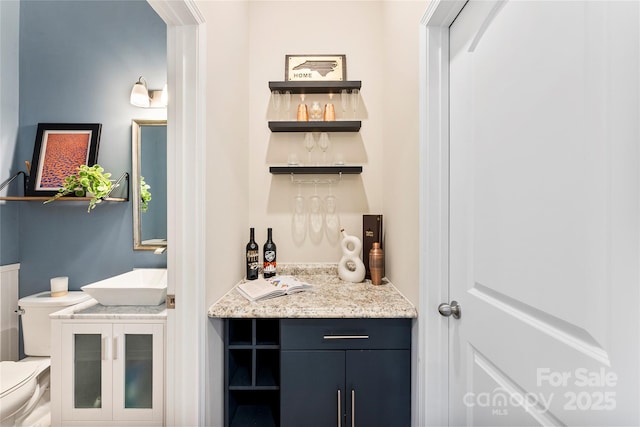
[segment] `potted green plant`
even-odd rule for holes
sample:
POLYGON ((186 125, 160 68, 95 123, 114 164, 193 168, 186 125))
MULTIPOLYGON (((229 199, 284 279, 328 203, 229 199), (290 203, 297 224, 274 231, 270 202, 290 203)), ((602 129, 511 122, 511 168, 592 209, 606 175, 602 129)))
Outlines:
POLYGON ((96 164, 92 166, 82 165, 78 167, 78 172, 65 178, 62 188, 60 188, 57 194, 43 203, 48 203, 54 201, 63 196, 73 193, 78 197, 87 196, 91 197, 87 211, 88 212, 95 208, 96 204, 100 203, 102 199, 108 196, 111 191, 113 183, 109 180, 111 174, 105 171, 100 165, 96 164))

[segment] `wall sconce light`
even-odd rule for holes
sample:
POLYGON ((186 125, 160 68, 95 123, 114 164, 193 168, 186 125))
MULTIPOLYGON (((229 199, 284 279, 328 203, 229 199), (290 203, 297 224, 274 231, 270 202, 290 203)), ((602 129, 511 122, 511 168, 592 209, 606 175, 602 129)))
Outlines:
POLYGON ((135 106, 143 108, 166 108, 168 100, 167 89, 166 83, 162 90, 153 90, 149 91, 146 80, 141 75, 138 80, 133 86, 130 97, 130 103, 135 106))

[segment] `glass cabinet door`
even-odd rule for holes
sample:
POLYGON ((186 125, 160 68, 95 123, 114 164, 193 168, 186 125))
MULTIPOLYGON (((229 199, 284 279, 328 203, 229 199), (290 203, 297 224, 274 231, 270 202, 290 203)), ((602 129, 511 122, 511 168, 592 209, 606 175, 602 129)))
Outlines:
POLYGON ((74 343, 74 373, 73 377, 74 387, 74 408, 101 408, 102 404, 102 371, 101 367, 102 357, 102 334, 82 334, 78 333, 73 335, 74 343))
POLYGON ((114 420, 163 420, 164 330, 163 325, 155 324, 115 324, 113 328, 114 337, 118 345, 118 363, 114 365, 113 391, 114 395, 114 420))
POLYGON ((111 378, 112 370, 110 345, 111 325, 95 324, 86 324, 70 325, 63 325, 62 348, 70 352, 64 356, 62 362, 63 394, 69 398, 63 399, 63 418, 71 420, 103 420, 111 418, 111 378))
POLYGON ((153 334, 124 334, 124 345, 125 349, 124 362, 124 376, 125 380, 124 393, 124 408, 132 408, 147 409, 152 408, 153 370, 153 334))

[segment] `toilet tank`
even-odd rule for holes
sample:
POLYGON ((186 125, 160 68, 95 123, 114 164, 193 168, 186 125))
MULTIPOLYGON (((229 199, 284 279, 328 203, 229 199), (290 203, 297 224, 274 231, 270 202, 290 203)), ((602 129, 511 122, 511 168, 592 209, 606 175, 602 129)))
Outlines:
POLYGON ((51 324, 49 315, 55 312, 90 299, 89 295, 81 291, 74 291, 70 292, 66 295, 58 297, 51 297, 50 292, 48 291, 24 297, 18 300, 19 308, 23 310, 21 315, 24 350, 25 354, 29 356, 50 356, 51 340, 51 324))

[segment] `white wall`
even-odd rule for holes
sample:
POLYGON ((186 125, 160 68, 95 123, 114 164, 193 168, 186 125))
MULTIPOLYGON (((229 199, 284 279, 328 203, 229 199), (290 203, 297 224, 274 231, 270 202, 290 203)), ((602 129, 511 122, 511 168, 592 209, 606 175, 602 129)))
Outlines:
MULTIPOLYGON (((271 133, 266 123, 275 113, 271 108, 268 81, 284 80, 284 55, 312 53, 346 54, 348 80, 362 80, 360 108, 363 129, 358 133, 332 133, 329 160, 339 153, 348 164, 364 165, 363 175, 345 176, 339 185, 317 185, 317 193, 323 199, 330 191, 337 197, 342 226, 351 234, 361 236, 363 213, 384 214, 388 276, 415 305, 418 301, 417 259, 418 197, 418 135, 417 64, 418 24, 427 3, 419 1, 250 1, 246 2, 202 2, 198 4, 207 22, 209 34, 208 117, 208 185, 220 185, 222 192, 208 193, 207 238, 213 245, 207 253, 208 303, 212 303, 243 276, 243 250, 248 238, 248 227, 255 227, 259 246, 265 242, 267 227, 273 227, 279 262, 337 262, 341 255, 340 244, 325 237, 319 242, 313 242, 308 235, 302 244, 295 244, 291 233, 292 199, 300 187, 291 184, 288 176, 272 176, 268 171, 269 165, 287 163, 288 153, 295 153, 300 161, 307 162, 307 153, 302 144, 304 133, 271 133), (221 234, 237 236, 235 247, 215 248, 215 242, 221 234), (223 194, 220 200, 211 194, 223 194), (242 22, 244 10, 249 14, 242 22)), ((299 190, 306 199, 316 192, 314 185, 302 185, 299 190)), ((306 97, 307 105, 317 99, 323 104, 330 101, 325 94, 306 97)), ((299 97, 293 96, 288 119, 294 119, 299 97)), ((338 117, 351 116, 350 112, 343 113, 337 96, 333 101, 338 117)), ((323 161, 318 148, 313 151, 314 161, 323 161)))
POLYGON ((249 91, 247 84, 249 78, 248 3, 235 1, 213 2, 205 1, 198 4, 207 24, 207 103, 206 107, 207 127, 207 162, 206 177, 192 177, 196 179, 206 179, 206 200, 207 282, 206 297, 209 304, 219 298, 244 275, 244 248, 248 239, 249 207, 249 179, 248 166, 249 150, 248 135, 249 127, 247 106, 250 102, 249 91), (230 246, 221 242, 234 242, 230 246))
POLYGON ((384 102, 384 134, 383 153, 385 166, 384 197, 384 215, 386 268, 386 274, 399 289, 413 304, 418 305, 419 281, 418 271, 419 231, 419 164, 418 129, 419 110, 418 99, 418 65, 419 22, 426 9, 427 1, 384 2, 384 53, 385 61, 384 102))

